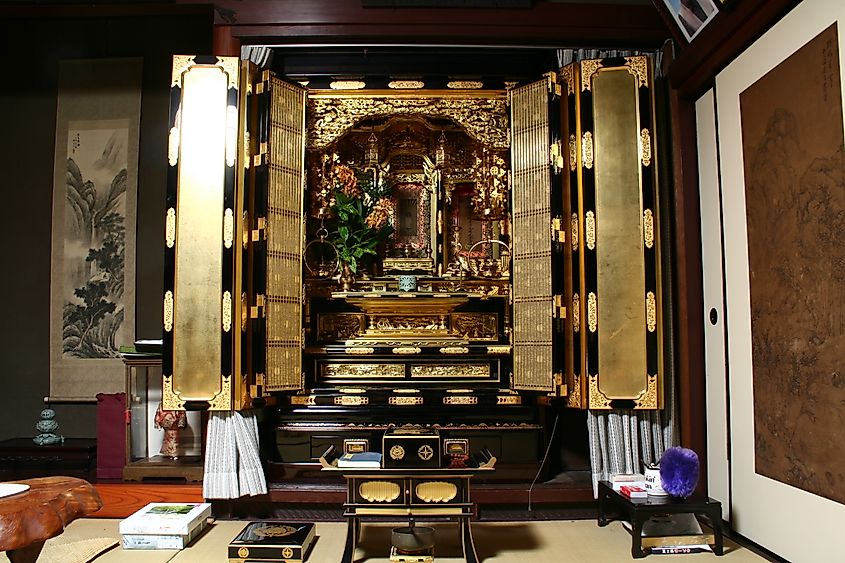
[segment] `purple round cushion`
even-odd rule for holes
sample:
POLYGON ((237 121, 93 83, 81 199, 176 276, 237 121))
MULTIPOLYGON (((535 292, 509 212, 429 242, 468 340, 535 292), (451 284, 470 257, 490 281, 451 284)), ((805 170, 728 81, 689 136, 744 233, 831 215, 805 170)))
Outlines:
POLYGON ((670 495, 684 498, 688 497, 695 491, 699 475, 699 459, 696 453, 692 450, 680 447, 672 447, 665 450, 659 462, 659 467, 662 487, 670 495))

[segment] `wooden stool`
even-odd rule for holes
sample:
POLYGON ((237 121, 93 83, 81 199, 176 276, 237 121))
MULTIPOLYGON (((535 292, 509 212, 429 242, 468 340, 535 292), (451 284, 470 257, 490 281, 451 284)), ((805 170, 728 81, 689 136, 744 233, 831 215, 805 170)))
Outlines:
MULTIPOLYGON (((721 503, 708 497, 695 495, 686 499, 678 499, 669 497, 629 498, 614 490, 611 483, 604 481, 598 481, 598 526, 605 526, 609 523, 607 516, 608 504, 614 504, 621 510, 632 526, 632 548, 631 553, 633 558, 641 558, 648 555, 650 546, 644 547, 642 534, 643 524, 652 516, 659 514, 681 514, 706 515, 714 533, 685 536, 675 536, 667 539, 671 541, 690 540, 697 544, 701 543, 714 544, 713 551, 717 556, 723 555, 723 535, 721 513, 721 503)), ((662 543, 660 545, 674 545, 662 543)))
POLYGON ((88 515, 100 509, 103 504, 97 491, 91 484, 82 479, 70 477, 47 477, 16 481, 30 486, 30 490, 0 499, 0 551, 6 551, 11 563, 35 563, 46 540, 62 533, 66 525, 74 520, 88 515))

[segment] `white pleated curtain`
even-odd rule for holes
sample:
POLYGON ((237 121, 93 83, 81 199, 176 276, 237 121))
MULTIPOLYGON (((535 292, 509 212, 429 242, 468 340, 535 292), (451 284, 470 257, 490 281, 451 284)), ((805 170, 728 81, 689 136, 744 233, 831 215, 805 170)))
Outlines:
POLYGON ((587 414, 587 423, 590 448, 591 472, 594 492, 597 496, 597 483, 601 480, 607 480, 613 475, 619 473, 642 473, 644 464, 657 463, 666 448, 677 445, 676 406, 672 379, 667 372, 664 376, 665 405, 663 411, 603 410, 589 410, 587 414))
MULTIPOLYGON (((666 448, 677 445, 677 414, 674 375, 674 353, 671 343, 671 338, 667 338, 668 344, 664 350, 664 409, 660 411, 607 410, 589 410, 587 414, 587 426, 590 448, 591 472, 594 494, 597 495, 597 483, 619 473, 639 473, 643 471, 643 464, 657 463, 666 448)), ((579 60, 645 55, 653 58, 655 71, 659 77, 661 66, 661 52, 625 50, 559 49, 557 54, 560 67, 579 60)), ((671 335, 669 328, 672 315, 672 303, 665 299, 663 306, 665 333, 671 335)), ((662 280, 666 287, 671 287, 671 269, 664 263, 662 280)), ((661 236, 668 240, 668 220, 661 223, 661 236)))
POLYGON ((209 417, 206 442, 203 487, 203 496, 207 499, 227 499, 258 495, 267 493, 266 481, 260 459, 257 418, 250 412, 242 413, 238 412, 212 411, 209 417))

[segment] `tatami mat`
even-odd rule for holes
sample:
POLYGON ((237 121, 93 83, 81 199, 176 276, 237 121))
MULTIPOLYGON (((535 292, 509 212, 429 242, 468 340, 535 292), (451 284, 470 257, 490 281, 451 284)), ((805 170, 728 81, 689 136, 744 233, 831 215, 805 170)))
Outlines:
MULTIPOLYGON (((591 563, 632 561, 630 536, 618 521, 603 528, 597 526, 595 520, 572 521, 500 522, 472 523, 478 556, 485 563, 546 563, 579 562, 591 563)), ((245 525, 245 521, 216 521, 190 546, 182 551, 164 550, 148 551, 113 549, 96 558, 94 563, 227 563, 226 545, 245 525)), ((308 558, 308 563, 339 563, 345 542, 346 523, 318 522, 317 539, 308 558)), ((363 524, 361 541, 355 557, 356 563, 388 563, 391 524, 363 524)), ((766 561, 749 550, 727 541, 724 557, 718 558, 713 554, 651 555, 644 560, 659 563, 688 562, 738 563, 766 561)), ((96 519, 82 519, 72 522, 64 533, 67 540, 107 536, 118 538, 118 520, 96 519)), ((435 556, 436 563, 462 562, 457 525, 435 524, 437 546, 435 556)))

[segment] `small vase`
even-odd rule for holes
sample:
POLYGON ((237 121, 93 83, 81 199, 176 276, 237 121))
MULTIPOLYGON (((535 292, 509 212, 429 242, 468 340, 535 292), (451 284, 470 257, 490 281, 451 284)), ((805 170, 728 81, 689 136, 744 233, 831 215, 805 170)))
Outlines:
POLYGON ((341 286, 342 291, 349 292, 347 291, 352 291, 356 280, 354 274, 351 269, 348 263, 342 263, 341 273, 339 279, 341 286))

